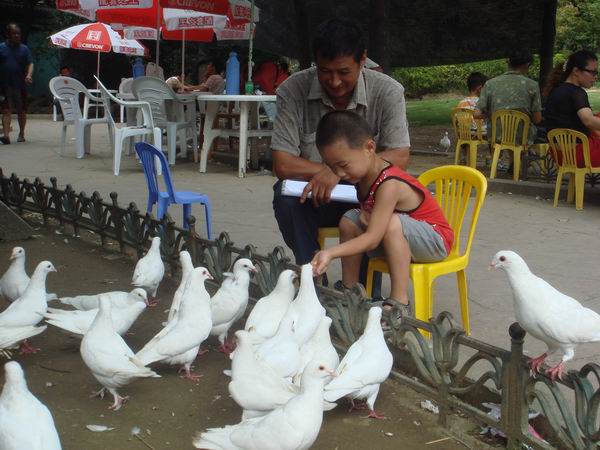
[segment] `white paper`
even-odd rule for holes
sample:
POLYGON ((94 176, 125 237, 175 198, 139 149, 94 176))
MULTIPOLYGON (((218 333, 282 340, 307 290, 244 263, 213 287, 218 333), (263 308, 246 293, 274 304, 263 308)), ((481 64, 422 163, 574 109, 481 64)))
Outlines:
MULTIPOLYGON (((338 184, 332 191, 331 196, 331 200, 334 201, 352 203, 358 203, 357 195, 355 187, 352 185, 344 185, 338 184)), ((282 182, 282 195, 300 197, 307 183, 306 181, 287 180, 287 179, 282 182)), ((309 193, 309 199, 312 193, 309 193)))

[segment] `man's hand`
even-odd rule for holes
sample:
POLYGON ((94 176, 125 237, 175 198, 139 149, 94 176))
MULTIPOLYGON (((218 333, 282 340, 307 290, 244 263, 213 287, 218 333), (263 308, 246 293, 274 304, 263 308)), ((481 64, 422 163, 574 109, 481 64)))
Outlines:
POLYGON ((323 204, 329 203, 331 192, 340 180, 340 178, 332 172, 330 168, 326 166, 312 177, 305 187, 300 199, 300 203, 305 203, 309 193, 312 192, 312 201, 314 206, 317 207, 323 204))
POLYGON ((27 75, 25 78, 25 82, 28 84, 32 84, 32 77, 31 75, 27 75))
POLYGON ((360 211, 359 220, 360 224, 365 228, 369 227, 368 226, 371 214, 361 209, 360 211))
POLYGON ((313 270, 313 276, 318 276, 326 272, 328 266, 332 259, 329 252, 327 250, 323 250, 316 254, 311 262, 313 270))

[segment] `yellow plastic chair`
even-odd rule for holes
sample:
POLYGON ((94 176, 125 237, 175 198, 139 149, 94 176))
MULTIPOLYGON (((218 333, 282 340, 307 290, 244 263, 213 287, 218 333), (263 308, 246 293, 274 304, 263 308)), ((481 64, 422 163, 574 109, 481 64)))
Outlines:
MULTIPOLYGON (((482 173, 472 168, 464 166, 451 165, 434 168, 422 174, 418 179, 425 186, 435 184, 435 197, 441 207, 448 222, 454 231, 455 235, 454 243, 450 253, 444 261, 426 264, 414 263, 410 265, 410 277, 413 281, 414 295, 415 318, 426 321, 433 316, 433 282, 438 276, 456 272, 463 328, 470 335, 470 326, 467 288, 466 269, 469 263, 470 252, 480 211, 485 199, 487 188, 487 180, 482 173), (461 232, 468 209, 471 211, 469 229, 465 248, 461 251, 461 232)), ((366 292, 372 296, 373 280, 373 275, 375 271, 389 273, 388 265, 385 258, 371 258, 368 265, 366 292)))
POLYGON ((576 210, 582 210, 583 206, 585 175, 589 173, 600 173, 600 167, 592 167, 591 162, 588 136, 578 131, 570 129, 560 128, 548 132, 548 139, 551 151, 558 168, 554 200, 554 207, 557 207, 563 176, 566 174, 570 174, 567 195, 567 201, 572 203, 575 198, 575 204, 576 210), (585 167, 577 167, 576 148, 578 144, 582 145, 585 167), (561 160, 559 164, 559 154, 561 160))
POLYGON ((476 168, 477 160, 477 153, 478 145, 487 145, 487 140, 483 137, 482 120, 477 120, 473 118, 473 110, 462 108, 454 108, 451 113, 451 119, 454 130, 456 143, 455 156, 455 164, 459 165, 460 154, 463 147, 467 148, 466 160, 468 165, 473 168, 476 168), (473 122, 477 127, 475 136, 473 134, 473 122))
POLYGON ((528 136, 530 125, 530 120, 527 115, 519 111, 506 109, 493 112, 491 121, 492 129, 491 142, 493 153, 490 179, 495 178, 499 156, 502 150, 508 150, 514 153, 513 179, 518 182, 521 162, 521 153, 526 150, 528 136), (519 141, 517 141, 519 131, 521 131, 521 136, 519 141))
POLYGON ((339 238, 339 227, 319 227, 318 230, 318 237, 319 245, 321 250, 325 248, 325 242, 327 238, 339 238))

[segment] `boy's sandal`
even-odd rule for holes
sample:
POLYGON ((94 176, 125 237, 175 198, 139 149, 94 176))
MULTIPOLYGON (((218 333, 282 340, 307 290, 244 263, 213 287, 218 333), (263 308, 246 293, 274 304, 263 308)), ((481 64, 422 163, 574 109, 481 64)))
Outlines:
MULTIPOLYGON (((391 298, 385 299, 380 296, 371 299, 371 305, 381 307, 385 311, 391 311, 392 315, 390 317, 393 323, 400 323, 403 317, 410 316, 411 314, 410 304, 403 304, 391 298)), ((382 328, 385 330, 390 330, 390 326, 385 319, 382 319, 382 328)))

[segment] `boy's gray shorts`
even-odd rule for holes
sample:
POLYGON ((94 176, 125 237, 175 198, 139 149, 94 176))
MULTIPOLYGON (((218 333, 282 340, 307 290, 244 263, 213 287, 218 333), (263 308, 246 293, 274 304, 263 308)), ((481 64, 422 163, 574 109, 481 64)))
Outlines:
MULTIPOLYGON (((425 222, 416 220, 405 214, 395 213, 394 215, 398 217, 402 224, 403 233, 408 243, 411 253, 411 261, 421 263, 429 263, 443 261, 447 256, 447 252, 441 235, 437 233, 431 225, 425 222)), ((343 215, 362 229, 366 231, 366 229, 360 222, 360 209, 350 209, 343 215)), ((370 257, 385 257, 385 250, 381 242, 377 248, 366 253, 370 257)))

